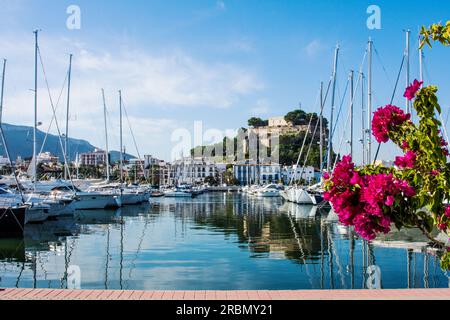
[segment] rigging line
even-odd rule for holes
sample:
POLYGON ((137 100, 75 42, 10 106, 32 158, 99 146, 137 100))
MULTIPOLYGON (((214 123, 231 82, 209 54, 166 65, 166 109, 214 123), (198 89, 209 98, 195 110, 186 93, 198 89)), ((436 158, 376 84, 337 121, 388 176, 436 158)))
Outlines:
POLYGON ((375 45, 373 43, 373 48, 377 58, 384 72, 386 77, 390 84, 391 85, 392 85, 392 81, 388 74, 387 70, 384 65, 380 55, 379 56, 378 50, 377 50, 375 45))
MULTIPOLYGON (((393 93, 391 97, 390 104, 392 104, 395 97, 395 96, 399 82, 405 61, 406 57, 406 53, 404 53, 402 59, 402 60, 399 71, 398 73, 396 82, 394 88, 393 93)), ((381 143, 379 143, 377 149, 374 159, 373 164, 376 162, 381 148, 381 143)), ((371 133, 369 131, 369 138, 370 140, 370 135, 371 133)))
POLYGON ((350 80, 348 79, 346 84, 344 92, 339 109, 336 119, 336 122, 332 132, 332 135, 333 137, 336 130, 342 110, 345 100, 346 95, 348 90, 350 80))
POLYGON ((314 139, 316 135, 319 124, 319 121, 317 121, 315 127, 314 132, 312 136, 310 144, 306 155, 302 169, 300 173, 300 179, 302 179, 303 174, 305 167, 306 167, 310 152, 311 152, 312 145, 314 141, 314 139))
MULTIPOLYGON (((128 115, 125 105, 122 98, 122 102, 123 110, 124 110, 127 121, 133 141, 139 160, 142 160, 137 143, 135 137, 128 115)), ((141 166, 143 171, 145 170, 144 164, 142 162, 141 166)))
MULTIPOLYGON (((345 138, 346 132, 347 134, 347 129, 349 121, 351 117, 351 111, 349 108, 349 110, 346 122, 345 123, 343 131, 344 131, 341 138, 338 149, 339 152, 339 154, 343 143, 343 141, 345 138)), ((333 172, 337 164, 338 158, 337 156, 336 158, 333 167, 333 172)))
POLYGON ((46 85, 49 98, 53 113, 55 121, 55 123, 58 133, 58 137, 64 160, 65 163, 67 164, 65 170, 66 170, 71 181, 73 187, 73 183, 70 170, 67 159, 67 156, 64 149, 61 137, 61 133, 56 115, 56 112, 52 97, 51 96, 50 88, 43 61, 40 49, 39 47, 38 50, 41 65, 43 72, 44 78, 46 85))
MULTIPOLYGON (((349 107, 349 113, 346 121, 343 128, 343 134, 342 134, 338 149, 339 152, 346 134, 348 124, 350 120, 351 114, 351 110, 349 107)), ((354 90, 353 98, 351 102, 351 104, 354 104, 354 101, 357 95, 356 94, 358 91, 361 80, 360 77, 358 77, 354 90)), ((335 162, 333 167, 335 167, 337 163, 338 157, 336 157, 335 162)), ((364 57, 363 61, 363 63, 365 59, 364 57)), ((359 70, 362 70, 362 66, 361 69, 359 70)))
MULTIPOLYGON (((361 62, 359 69, 359 74, 362 74, 363 67, 365 63, 366 58, 368 53, 368 46, 366 46, 366 49, 361 62)), ((358 89, 359 79, 358 79, 354 92, 353 99, 352 103, 355 103, 354 102, 356 98, 356 94, 358 89)), ((327 157, 328 155, 329 154, 325 155, 325 161, 327 161, 327 157)), ((330 138, 331 139, 335 138, 334 137, 333 134, 330 138)), ((327 92, 328 94, 328 91, 327 92)))
MULTIPOLYGON (((45 135, 43 142, 41 146, 40 153, 42 153, 44 148, 50 131, 53 124, 54 118, 55 120, 55 115, 53 115, 45 135)), ((59 104, 67 82, 68 78, 68 71, 65 78, 65 79, 55 106, 55 110, 58 110, 59 104)))
POLYGON ((450 107, 447 112, 446 121, 445 122, 445 126, 449 125, 448 124, 450 113, 450 107))
MULTIPOLYGON (((302 154, 303 154, 304 148, 306 144, 306 141, 308 136, 308 132, 311 127, 312 122, 313 118, 313 113, 311 113, 309 122, 308 126, 308 130, 305 134, 300 152, 296 163, 295 171, 291 178, 289 185, 293 184, 292 183, 296 178, 296 170, 300 163, 302 154)), ((320 92, 317 95, 315 105, 318 103, 320 92)))

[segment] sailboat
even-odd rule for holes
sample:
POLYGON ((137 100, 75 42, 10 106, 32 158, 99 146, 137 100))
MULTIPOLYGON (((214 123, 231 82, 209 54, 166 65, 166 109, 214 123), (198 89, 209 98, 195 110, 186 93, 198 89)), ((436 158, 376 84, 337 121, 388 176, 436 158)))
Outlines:
POLYGON ((114 199, 109 202, 110 206, 114 206, 114 202, 118 208, 124 205, 131 205, 140 204, 149 200, 150 196, 150 192, 145 188, 138 186, 127 186, 124 184, 123 173, 123 140, 122 112, 122 92, 119 91, 120 124, 120 183, 110 183, 109 162, 109 152, 108 139, 107 124, 106 105, 104 91, 102 88, 104 108, 104 115, 105 127, 107 160, 107 177, 106 181, 99 184, 92 185, 88 190, 89 190, 111 195, 114 199))
MULTIPOLYGON (((26 211, 27 207, 24 203, 23 198, 18 199, 15 197, 17 201, 11 202, 8 196, 10 193, 0 188, 0 237, 6 237, 19 235, 23 235, 26 211), (4 197, 5 194, 8 197, 4 197)), ((6 63, 6 59, 4 59, 3 64, 2 81, 0 97, 0 133, 4 149, 11 164, 9 153, 2 127, 2 121, 3 101, 5 77, 6 63)), ((20 191, 20 187, 18 183, 17 174, 14 167, 12 165, 14 177, 20 191)))
MULTIPOLYGON (((67 152, 68 140, 68 113, 66 119, 66 147, 62 147, 61 135, 59 134, 65 165, 65 176, 66 180, 40 181, 37 180, 37 147, 36 134, 38 122, 37 119, 37 74, 38 52, 38 32, 36 29, 35 34, 35 77, 34 100, 34 117, 35 119, 33 135, 33 158, 30 167, 32 179, 31 183, 24 181, 23 184, 28 187, 29 192, 27 200, 31 203, 31 208, 27 211, 35 213, 31 219, 31 222, 45 220, 45 215, 50 216, 58 216, 62 214, 73 214, 73 210, 104 209, 112 197, 111 196, 93 192, 85 192, 75 187, 70 179, 70 173, 68 167, 67 152)), ((69 111, 70 85, 69 85, 68 90, 67 112, 69 111)), ((70 56, 69 75, 69 84, 70 84, 70 78, 72 62, 72 56, 70 56)), ((55 110, 52 104, 53 114, 57 125, 55 110)), ((57 124, 58 132, 60 132, 57 124)))

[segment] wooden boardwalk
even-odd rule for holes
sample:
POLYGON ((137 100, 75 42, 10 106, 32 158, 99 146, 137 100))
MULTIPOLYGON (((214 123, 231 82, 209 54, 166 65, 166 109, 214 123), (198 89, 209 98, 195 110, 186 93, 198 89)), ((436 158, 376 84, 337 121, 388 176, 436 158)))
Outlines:
POLYGON ((163 291, 126 291, 104 290, 65 290, 43 289, 0 289, 0 300, 185 300, 189 301, 206 300, 225 300, 236 301, 251 300, 255 301, 262 300, 450 300, 450 289, 423 289, 401 290, 335 290, 273 291, 163 291))

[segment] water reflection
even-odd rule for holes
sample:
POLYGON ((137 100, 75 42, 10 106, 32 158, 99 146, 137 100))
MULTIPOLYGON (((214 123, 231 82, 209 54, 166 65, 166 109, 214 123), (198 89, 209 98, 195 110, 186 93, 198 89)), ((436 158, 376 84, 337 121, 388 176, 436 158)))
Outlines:
POLYGON ((0 239, 0 287, 68 288, 72 282, 71 271, 79 267, 80 287, 86 289, 176 289, 180 290, 197 289, 311 289, 372 288, 378 285, 384 288, 449 287, 448 278, 440 269, 437 256, 426 248, 426 241, 415 231, 396 233, 370 243, 360 240, 350 228, 344 227, 329 218, 329 212, 313 207, 284 203, 279 199, 258 199, 239 194, 204 194, 196 199, 154 199, 150 204, 126 207, 115 211, 100 210, 79 212, 73 217, 26 227, 24 239, 0 239))

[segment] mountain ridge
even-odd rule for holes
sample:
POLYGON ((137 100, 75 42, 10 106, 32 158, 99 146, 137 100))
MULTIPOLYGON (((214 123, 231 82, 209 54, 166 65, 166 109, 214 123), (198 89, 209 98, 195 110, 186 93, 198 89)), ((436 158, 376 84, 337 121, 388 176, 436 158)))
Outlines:
MULTIPOLYGON (((33 153, 33 127, 21 125, 15 125, 4 123, 2 125, 12 162, 16 160, 18 156, 22 157, 23 159, 32 157, 33 153)), ((68 157, 70 161, 75 161, 77 154, 92 152, 95 149, 102 149, 95 146, 86 140, 74 138, 68 138, 68 157)), ((42 152, 49 152, 53 155, 57 156, 62 163, 63 159, 63 155, 58 136, 53 134, 48 134, 46 142, 42 152)), ((39 153, 45 138, 45 133, 38 129, 36 133, 37 147, 39 153)), ((120 155, 120 151, 110 151, 111 162, 115 162, 119 160, 120 155)), ((0 148, 2 156, 6 156, 5 150, 2 143, 0 143, 0 148)), ((124 154, 124 159, 128 160, 136 157, 130 154, 124 154)))

